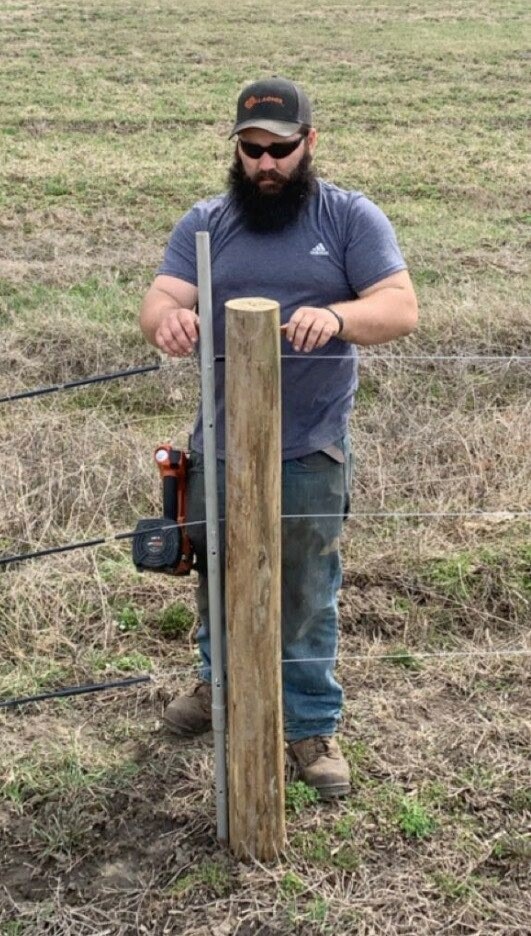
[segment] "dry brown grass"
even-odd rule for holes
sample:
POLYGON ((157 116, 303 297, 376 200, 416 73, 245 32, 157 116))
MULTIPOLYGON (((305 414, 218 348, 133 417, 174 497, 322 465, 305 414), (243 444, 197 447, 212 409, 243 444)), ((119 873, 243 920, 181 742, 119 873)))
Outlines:
MULTIPOLYGON (((530 363, 417 361, 407 355, 531 355, 531 328, 526 290, 525 80, 524 5, 518 0, 381 5, 298 3, 266 15, 251 4, 147 2, 139 11, 124 0, 95 0, 89 7, 10 0, 0 16, 6 34, 0 131, 5 187, 0 204, 0 395, 158 359, 136 328, 137 306, 175 218, 198 197, 220 189, 230 153, 228 103, 252 69, 294 73, 314 96, 319 119, 321 171, 336 182, 365 190, 390 213, 409 260, 422 308, 418 334, 363 360, 361 393, 352 424, 357 462, 353 512, 419 512, 416 518, 354 516, 345 526, 340 675, 347 692, 342 742, 352 770, 353 794, 338 805, 312 805, 288 778, 288 852, 276 866, 236 863, 216 841, 211 741, 175 745, 160 728, 163 703, 194 677, 194 582, 136 575, 123 542, 0 569, 0 697, 10 697, 67 684, 151 672, 153 682, 142 688, 0 713, 0 933, 4 936, 306 936, 355 933, 359 936, 523 936, 531 931, 529 877, 531 798, 529 759, 531 424, 530 363), (452 511, 460 517, 421 516, 452 511)), ((156 374, 0 408, 0 545, 3 555, 132 529, 137 517, 159 512, 159 490, 150 454, 157 443, 185 436, 198 398, 197 366, 181 362, 156 374)))

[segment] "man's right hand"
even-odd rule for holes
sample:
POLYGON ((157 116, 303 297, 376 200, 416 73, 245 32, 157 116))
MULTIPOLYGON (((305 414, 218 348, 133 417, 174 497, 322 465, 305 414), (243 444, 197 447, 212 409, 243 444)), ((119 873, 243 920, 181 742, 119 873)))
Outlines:
POLYGON ((140 327, 147 340, 166 354, 173 356, 188 356, 193 352, 199 338, 199 317, 194 310, 198 301, 198 288, 191 283, 171 276, 158 275, 144 297, 140 314, 140 327))
POLYGON ((169 309, 162 317, 154 334, 154 344, 167 355, 182 357, 192 354, 199 338, 199 317, 195 311, 187 308, 169 309))

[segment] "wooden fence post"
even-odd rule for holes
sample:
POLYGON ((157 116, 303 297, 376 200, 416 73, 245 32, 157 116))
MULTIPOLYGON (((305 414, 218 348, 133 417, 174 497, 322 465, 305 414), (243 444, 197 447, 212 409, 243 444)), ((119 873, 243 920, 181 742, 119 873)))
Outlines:
POLYGON ((229 846, 237 856, 271 860, 279 856, 285 845, 284 753, 281 680, 280 575, 281 452, 280 407, 280 349, 279 306, 277 301, 253 298, 226 302, 226 544, 227 552, 226 577, 229 758, 229 846))

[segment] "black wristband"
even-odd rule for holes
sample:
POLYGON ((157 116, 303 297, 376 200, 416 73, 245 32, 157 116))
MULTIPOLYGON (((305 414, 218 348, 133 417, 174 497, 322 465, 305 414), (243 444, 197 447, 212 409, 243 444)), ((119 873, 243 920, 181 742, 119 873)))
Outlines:
POLYGON ((342 316, 329 306, 325 306, 324 308, 331 312, 339 323, 339 330, 335 336, 340 335, 343 330, 344 320, 342 316))

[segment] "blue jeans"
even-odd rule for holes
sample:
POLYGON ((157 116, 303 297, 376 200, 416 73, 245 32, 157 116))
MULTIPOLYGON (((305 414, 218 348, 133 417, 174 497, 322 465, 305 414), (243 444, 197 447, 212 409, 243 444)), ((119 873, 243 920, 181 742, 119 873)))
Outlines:
MULTIPOLYGON (((337 593, 342 581, 339 546, 343 515, 348 512, 351 475, 351 456, 349 438, 335 442, 333 456, 321 451, 282 463, 282 514, 298 516, 282 519, 282 637, 284 722, 286 739, 293 741, 313 736, 333 734, 340 719, 343 699, 342 690, 334 676, 338 639, 337 593), (309 516, 315 514, 330 514, 330 518, 309 516)), ((210 681, 211 671, 208 606, 206 527, 190 527, 189 534, 196 552, 199 576, 197 600, 200 623, 197 637, 202 659, 201 678, 210 681)), ((191 453, 187 514, 189 522, 205 519, 204 496, 204 464, 202 455, 191 453)), ((225 516, 225 463, 219 459, 217 467, 219 508, 221 518, 225 516)), ((222 607, 224 609, 225 525, 220 523, 220 544, 222 579, 222 607)))

